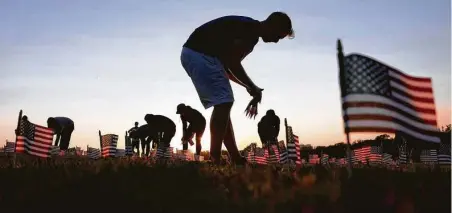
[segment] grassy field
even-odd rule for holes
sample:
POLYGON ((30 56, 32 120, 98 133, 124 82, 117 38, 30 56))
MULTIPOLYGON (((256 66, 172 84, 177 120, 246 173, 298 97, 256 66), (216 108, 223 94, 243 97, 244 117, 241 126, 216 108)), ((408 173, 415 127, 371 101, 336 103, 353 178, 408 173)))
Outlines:
POLYGON ((392 171, 380 168, 366 168, 354 169, 352 178, 348 179, 346 170, 342 168, 327 169, 320 167, 301 168, 298 172, 288 168, 261 166, 232 167, 228 166, 213 167, 206 163, 184 162, 153 163, 148 160, 136 159, 105 159, 95 161, 83 158, 61 159, 37 159, 19 155, 15 160, 11 157, 0 157, 0 206, 9 212, 31 210, 39 211, 67 209, 81 211, 97 210, 102 211, 181 212, 282 212, 357 212, 361 213, 368 212, 450 212, 451 198, 450 172, 420 169, 410 172, 392 171))

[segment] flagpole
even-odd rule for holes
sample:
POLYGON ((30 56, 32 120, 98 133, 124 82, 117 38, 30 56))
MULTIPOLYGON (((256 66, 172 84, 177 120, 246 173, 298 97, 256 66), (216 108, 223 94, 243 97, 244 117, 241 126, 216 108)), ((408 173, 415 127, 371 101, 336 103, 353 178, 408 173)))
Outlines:
POLYGON ((286 146, 287 148, 287 144, 289 140, 288 129, 288 125, 287 118, 284 119, 285 128, 286 142, 286 146))
POLYGON ((23 112, 24 111, 20 110, 18 118, 18 119, 15 135, 16 135, 16 139, 15 143, 17 143, 17 135, 18 137, 17 133, 21 130, 19 130, 20 126, 20 122, 22 117, 23 112))
MULTIPOLYGON (((345 83, 343 78, 345 70, 344 63, 344 57, 342 44, 340 39, 338 39, 337 42, 337 53, 339 72, 340 88, 341 94, 341 98, 345 97, 344 96, 344 90, 345 90, 344 86, 345 83)), ((348 163, 349 179, 352 175, 352 171, 351 152, 351 147, 349 129, 347 123, 348 119, 347 118, 347 114, 345 113, 344 104, 343 106, 342 101, 341 99, 341 104, 344 122, 344 128, 346 136, 347 146, 347 157, 348 163)))
POLYGON ((102 155, 102 137, 100 129, 98 132, 99 136, 100 148, 101 157, 102 155))
MULTIPOLYGON (((288 125, 287 118, 285 118, 284 121, 285 126, 286 140, 286 147, 287 147, 289 140, 288 125)), ((287 158, 287 160, 288 158, 287 163, 290 163, 290 159, 291 160, 288 154, 287 158)), ((287 153, 289 153, 288 151, 287 153)))

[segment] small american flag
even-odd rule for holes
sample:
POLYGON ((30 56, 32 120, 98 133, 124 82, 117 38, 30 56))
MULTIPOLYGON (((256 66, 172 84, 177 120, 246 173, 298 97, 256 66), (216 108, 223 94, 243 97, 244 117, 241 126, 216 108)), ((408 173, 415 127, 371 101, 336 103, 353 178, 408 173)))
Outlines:
POLYGON ((181 160, 189 161, 193 161, 194 160, 194 156, 192 152, 189 150, 179 150, 177 151, 178 157, 181 160))
POLYGON ((125 136, 125 155, 128 156, 133 156, 133 150, 131 138, 127 136, 125 136))
POLYGON ((287 147, 288 155, 289 159, 295 161, 297 159, 296 150, 296 145, 294 141, 294 137, 292 129, 292 127, 288 126, 287 128, 288 136, 287 147))
POLYGON ((6 142, 5 149, 4 147, 4 152, 9 153, 13 153, 15 149, 15 142, 6 142))
POLYGON ((268 153, 268 149, 258 148, 256 148, 255 151, 255 159, 257 164, 259 164, 266 165, 267 163, 268 153))
POLYGON ((359 148, 353 150, 358 161, 361 162, 365 164, 366 164, 368 160, 370 164, 380 163, 382 158, 379 146, 366 146, 359 148))
POLYGON ((19 153, 27 153, 31 155, 42 157, 46 158, 51 156, 50 151, 52 146, 53 138, 53 130, 45 127, 34 124, 26 120, 21 119, 20 123, 19 132, 16 142, 16 147, 15 151, 19 153))
POLYGON ((162 144, 163 145, 159 145, 157 149, 156 156, 158 158, 172 158, 173 151, 173 147, 166 147, 166 146, 162 144))
POLYGON ((126 151, 123 149, 116 149, 116 153, 115 156, 118 157, 125 157, 126 155, 126 151))
POLYGON ((322 154, 321 163, 323 165, 327 165, 328 163, 329 156, 326 154, 322 154))
POLYGON ((328 159, 328 162, 331 164, 336 164, 337 163, 337 159, 334 157, 332 157, 328 159))
POLYGON ((279 163, 280 161, 280 157, 278 147, 277 145, 272 145, 269 147, 267 147, 268 151, 267 150, 268 154, 268 163, 279 163))
POLYGON ((88 147, 87 150, 87 154, 88 158, 93 159, 99 159, 101 155, 100 150, 96 148, 88 147))
POLYGON ((65 151, 65 155, 68 156, 76 156, 77 154, 77 152, 76 148, 72 147, 70 148, 69 148, 65 151))
POLYGON ((376 132, 393 133, 400 131, 424 141, 439 143, 435 106, 431 78, 417 77, 408 75, 396 69, 363 55, 357 54, 350 54, 344 58, 344 70, 341 70, 340 75, 341 92, 342 98, 344 126, 346 132, 376 132))
POLYGON ((429 150, 422 150, 421 152, 420 159, 421 163, 428 164, 436 164, 438 161, 437 150, 433 149, 429 150))
POLYGON ((382 163, 389 165, 387 164, 392 164, 393 162, 392 155, 387 153, 383 153, 382 159, 382 163))
POLYGON ((341 158, 337 159, 337 164, 341 166, 344 166, 346 163, 347 162, 345 158, 341 158))
POLYGON ((402 136, 400 136, 402 141, 402 142, 399 148, 399 156, 398 163, 401 164, 407 164, 408 160, 407 143, 406 139, 402 136))
POLYGON ((438 163, 441 165, 450 165, 451 163, 451 146, 452 145, 448 144, 441 143, 439 149, 438 159, 438 163))
POLYGON ((309 159, 309 164, 314 164, 312 165, 317 164, 321 163, 320 162, 320 159, 318 155, 319 154, 310 154, 308 158, 309 158, 308 161, 309 159))
POLYGON ((288 162, 288 153, 284 143, 284 141, 280 141, 279 143, 280 155, 280 163, 284 164, 288 162))
POLYGON ((255 157, 254 150, 250 150, 247 155, 247 161, 252 164, 256 163, 255 157))
POLYGON ((293 134, 293 131, 291 126, 289 126, 287 127, 288 131, 288 137, 289 139, 287 143, 288 155, 289 159, 293 161, 295 161, 296 164, 301 164, 300 149, 299 138, 297 135, 293 134))
POLYGON ((51 156, 65 155, 64 154, 64 150, 62 153, 59 146, 52 146, 50 152, 51 156))
POLYGON ((108 156, 115 157, 116 155, 118 138, 118 135, 112 134, 106 134, 101 137, 101 141, 102 147, 101 146, 102 152, 102 157, 110 157, 108 156))

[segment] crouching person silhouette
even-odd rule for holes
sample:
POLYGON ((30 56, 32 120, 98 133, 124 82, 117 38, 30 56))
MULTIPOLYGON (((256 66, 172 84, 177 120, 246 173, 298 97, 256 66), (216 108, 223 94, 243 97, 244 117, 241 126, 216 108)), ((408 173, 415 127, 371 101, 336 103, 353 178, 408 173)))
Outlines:
POLYGON ((174 122, 166 116, 160 115, 146 114, 144 118, 148 125, 149 125, 150 131, 155 132, 151 135, 158 135, 157 159, 158 158, 163 158, 166 151, 170 146, 171 141, 175 134, 176 130, 176 126, 174 122))
POLYGON ((52 129, 57 136, 55 142, 55 146, 59 146, 61 151, 62 150, 66 150, 68 149, 72 133, 74 130, 74 123, 70 118, 64 117, 49 117, 47 121, 48 127, 52 129))

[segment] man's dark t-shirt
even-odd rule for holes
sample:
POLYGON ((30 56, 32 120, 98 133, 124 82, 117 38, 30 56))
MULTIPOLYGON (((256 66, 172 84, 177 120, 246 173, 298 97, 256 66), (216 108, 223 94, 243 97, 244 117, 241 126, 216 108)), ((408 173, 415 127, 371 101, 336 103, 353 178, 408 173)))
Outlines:
POLYGON ((234 46, 235 40, 240 39, 245 44, 247 51, 245 55, 250 53, 259 40, 259 24, 260 22, 249 17, 241 16, 225 16, 213 20, 206 23, 197 28, 190 36, 183 46, 206 55, 219 58, 221 60, 228 56, 230 48, 234 46))
POLYGON ((149 124, 149 125, 152 130, 152 131, 161 132, 169 132, 176 131, 176 126, 174 122, 170 119, 165 116, 161 115, 154 115, 152 119, 152 123, 149 124))
POLYGON ((75 125, 74 124, 74 123, 70 118, 64 117, 54 117, 54 118, 57 122, 57 123, 63 127, 67 127, 75 125))
POLYGON ((196 128, 201 128, 205 127, 206 123, 206 121, 203 115, 198 111, 188 106, 186 107, 188 107, 187 114, 186 112, 183 116, 182 113, 180 117, 182 121, 183 122, 187 123, 186 122, 190 123, 190 125, 196 128))

